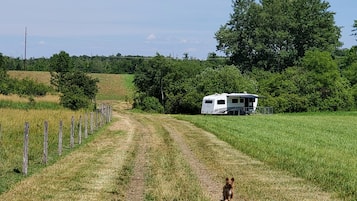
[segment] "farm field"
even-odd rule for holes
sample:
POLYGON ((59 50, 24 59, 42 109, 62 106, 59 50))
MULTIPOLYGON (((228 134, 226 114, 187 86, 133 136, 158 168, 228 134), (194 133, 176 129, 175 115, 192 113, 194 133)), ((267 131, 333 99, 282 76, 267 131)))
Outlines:
POLYGON ((356 123, 357 117, 357 112, 347 112, 345 113, 321 113, 262 115, 234 117, 230 116, 178 116, 178 118, 194 123, 197 126, 213 133, 220 139, 228 143, 236 149, 265 163, 272 167, 290 172, 295 176, 303 178, 331 192, 334 192, 346 200, 355 200, 357 192, 357 127, 356 123))
MULTIPOLYGON (((220 200, 225 177, 235 177, 235 200, 354 200, 357 192, 357 163, 355 159, 357 154, 357 141, 355 137, 357 113, 352 112, 340 113, 316 113, 236 116, 170 115, 140 113, 128 110, 133 96, 132 75, 95 75, 100 81, 99 102, 109 102, 115 106, 114 120, 108 128, 100 130, 96 135, 92 135, 88 142, 69 153, 62 157, 53 158, 52 162, 45 168, 41 163, 41 152, 39 148, 30 160, 35 166, 28 178, 14 172, 12 168, 20 168, 22 159, 23 120, 23 116, 35 121, 30 128, 31 132, 43 133, 43 119, 33 118, 43 116, 67 119, 74 114, 63 110, 52 110, 45 115, 39 112, 49 112, 45 110, 24 110, 2 109, 0 120, 2 126, 0 140, 0 157, 17 162, 4 162, 0 160, 0 200, 21 200, 25 197, 30 200, 207 200, 220 200), (13 134, 5 136, 6 131, 13 129, 14 124, 18 125, 13 134), (5 144, 14 148, 1 149, 5 144), (12 152, 20 152, 19 156, 12 152), (13 117, 7 119, 8 114, 13 117)), ((32 72, 30 76, 26 73, 11 71, 12 76, 45 77, 46 72, 32 72)), ((43 137, 38 137, 37 143, 41 149, 43 137)), ((52 152, 56 152, 57 146, 52 144, 52 152)), ((55 129, 56 125, 49 124, 51 129, 55 129)), ((56 133, 52 137, 55 144, 56 133)), ((17 102, 22 102, 14 97, 17 102)))
MULTIPOLYGON (((133 93, 133 88, 132 81, 134 77, 133 75, 123 74, 125 75, 113 74, 97 74, 89 74, 95 78, 98 78, 99 82, 98 84, 99 90, 97 97, 98 100, 128 100, 132 99, 133 93)), ((21 79, 28 77, 38 82, 50 85, 50 72, 32 71, 9 71, 8 73, 11 77, 15 77, 21 79)))
MULTIPOLYGON (((78 123, 79 116, 85 114, 81 111, 75 112, 68 110, 30 110, 8 109, 0 108, 0 162, 0 193, 4 192, 16 182, 23 178, 22 175, 14 172, 15 170, 22 171, 23 146, 24 140, 24 128, 25 122, 28 122, 30 126, 29 141, 29 165, 28 174, 32 174, 45 166, 42 162, 43 153, 44 125, 44 121, 48 121, 48 145, 48 164, 52 164, 59 158, 58 153, 58 139, 59 123, 61 119, 63 123, 63 153, 64 155, 70 151, 69 145, 70 139, 70 128, 72 115, 74 117, 77 123, 78 123)), ((76 142, 78 142, 78 137, 76 134, 76 142)), ((84 137, 82 142, 85 142, 84 137)))
POLYGON ((135 113, 123 109, 123 104, 116 104, 113 123, 87 144, 79 148, 56 163, 14 185, 10 190, 0 195, 0 200, 19 200, 24 197, 31 200, 163 200, 192 200, 211 201, 220 199, 225 177, 235 177, 236 181, 235 188, 234 200, 337 200, 336 194, 327 192, 307 180, 296 177, 286 171, 278 170, 237 150, 236 148, 221 140, 211 133, 199 128, 188 122, 175 119, 170 115, 148 114, 135 113))

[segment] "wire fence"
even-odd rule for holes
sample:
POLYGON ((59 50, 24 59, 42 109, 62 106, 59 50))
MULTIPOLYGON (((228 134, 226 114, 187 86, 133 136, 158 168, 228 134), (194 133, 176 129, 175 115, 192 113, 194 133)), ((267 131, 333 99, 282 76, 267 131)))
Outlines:
MULTIPOLYGON (((111 122, 112 118, 112 108, 110 105, 106 105, 102 104, 99 109, 94 112, 86 113, 82 118, 82 114, 77 120, 72 116, 70 124, 70 137, 69 146, 71 150, 77 145, 82 144, 82 138, 88 138, 88 135, 93 134, 97 130, 107 124, 111 122), (75 135, 77 135, 77 144, 75 141, 75 135)), ((31 143, 30 138, 30 124, 27 122, 25 122, 24 127, 23 150, 22 173, 28 175, 29 163, 29 155, 30 149, 29 144, 31 143)), ((48 153, 48 121, 44 121, 43 128, 44 126, 43 139, 43 150, 42 163, 47 166, 49 154, 48 153)), ((63 139, 63 129, 64 125, 62 120, 60 120, 58 125, 58 155, 61 156, 63 152, 63 148, 64 144, 63 139)), ((0 140, 1 138, 1 124, 0 126, 0 140)))

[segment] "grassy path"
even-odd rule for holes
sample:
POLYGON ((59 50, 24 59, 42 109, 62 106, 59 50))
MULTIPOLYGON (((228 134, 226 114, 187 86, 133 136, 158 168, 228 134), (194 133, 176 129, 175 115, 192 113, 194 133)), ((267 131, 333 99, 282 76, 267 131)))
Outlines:
POLYGON ((167 115, 136 114, 116 109, 121 112, 115 114, 115 121, 91 142, 65 157, 57 163, 30 177, 25 179, 10 190, 0 196, 0 200, 63 200, 143 200, 147 201, 176 200, 215 201, 220 199, 225 177, 236 177, 234 200, 334 200, 332 195, 323 191, 302 179, 291 176, 286 172, 272 170, 263 163, 246 156, 212 134, 196 127, 192 124, 184 121, 177 120, 167 115))

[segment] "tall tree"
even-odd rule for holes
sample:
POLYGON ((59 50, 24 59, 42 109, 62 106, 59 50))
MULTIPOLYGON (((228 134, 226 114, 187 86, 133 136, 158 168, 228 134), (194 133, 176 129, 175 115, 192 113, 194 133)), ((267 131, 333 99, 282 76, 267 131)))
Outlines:
POLYGON ((155 57, 147 61, 147 64, 138 67, 137 71, 135 75, 134 82, 139 91, 144 92, 148 96, 155 97, 159 99, 161 104, 164 105, 166 95, 164 90, 168 87, 168 83, 165 79, 166 74, 171 73, 172 65, 169 59, 159 54, 158 53, 155 57))
POLYGON ((335 25, 334 18, 335 13, 330 11, 329 12, 330 5, 327 1, 323 0, 292 0, 292 11, 291 16, 294 21, 291 25, 291 32, 294 38, 294 44, 296 48, 299 58, 303 57, 306 51, 313 48, 317 48, 324 51, 333 51, 342 44, 337 40, 340 38, 341 34, 340 28, 335 25))
POLYGON ((253 44, 255 40, 254 27, 255 29, 254 23, 255 19, 254 10, 259 8, 256 4, 254 0, 234 0, 232 5, 234 12, 230 16, 230 20, 226 24, 221 26, 218 32, 216 32, 215 37, 218 42, 217 49, 222 51, 231 58, 233 64, 238 64, 244 67, 249 69, 254 58, 253 44))
POLYGON ((354 35, 356 38, 356 42, 357 40, 357 20, 354 20, 353 28, 355 28, 351 31, 353 32, 352 35, 354 35))
POLYGON ((95 108, 95 100, 96 94, 98 90, 97 84, 98 80, 90 77, 83 72, 74 70, 71 58, 68 53, 62 51, 58 54, 54 54, 50 59, 51 79, 51 84, 57 88, 57 91, 61 93, 60 98, 60 103, 65 107, 69 108, 73 110, 77 110, 83 108, 88 108, 92 102, 95 108))
POLYGON ((312 49, 319 49, 327 51, 333 50, 340 45, 338 40, 340 35, 340 29, 334 23, 334 13, 329 11, 329 2, 318 0, 262 0, 258 3, 250 0, 235 0, 233 4, 234 13, 230 15, 230 20, 218 30, 215 35, 218 42, 217 49, 226 53, 231 59, 233 64, 237 64, 245 71, 250 71, 252 67, 256 67, 267 70, 280 71, 290 66, 303 57, 306 51, 312 49))
POLYGON ((71 71, 73 66, 71 58, 68 53, 62 51, 58 54, 54 54, 50 59, 50 68, 51 80, 51 84, 55 86, 57 89, 57 91, 62 91, 61 86, 65 86, 63 82, 64 82, 64 76, 66 73, 71 71))

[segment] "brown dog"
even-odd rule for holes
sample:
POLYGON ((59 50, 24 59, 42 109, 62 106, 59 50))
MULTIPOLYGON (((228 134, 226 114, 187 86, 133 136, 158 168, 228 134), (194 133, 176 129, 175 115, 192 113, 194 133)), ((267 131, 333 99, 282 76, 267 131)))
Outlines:
POLYGON ((223 201, 229 201, 231 199, 232 195, 232 185, 229 179, 230 178, 226 178, 226 183, 223 188, 223 201))

